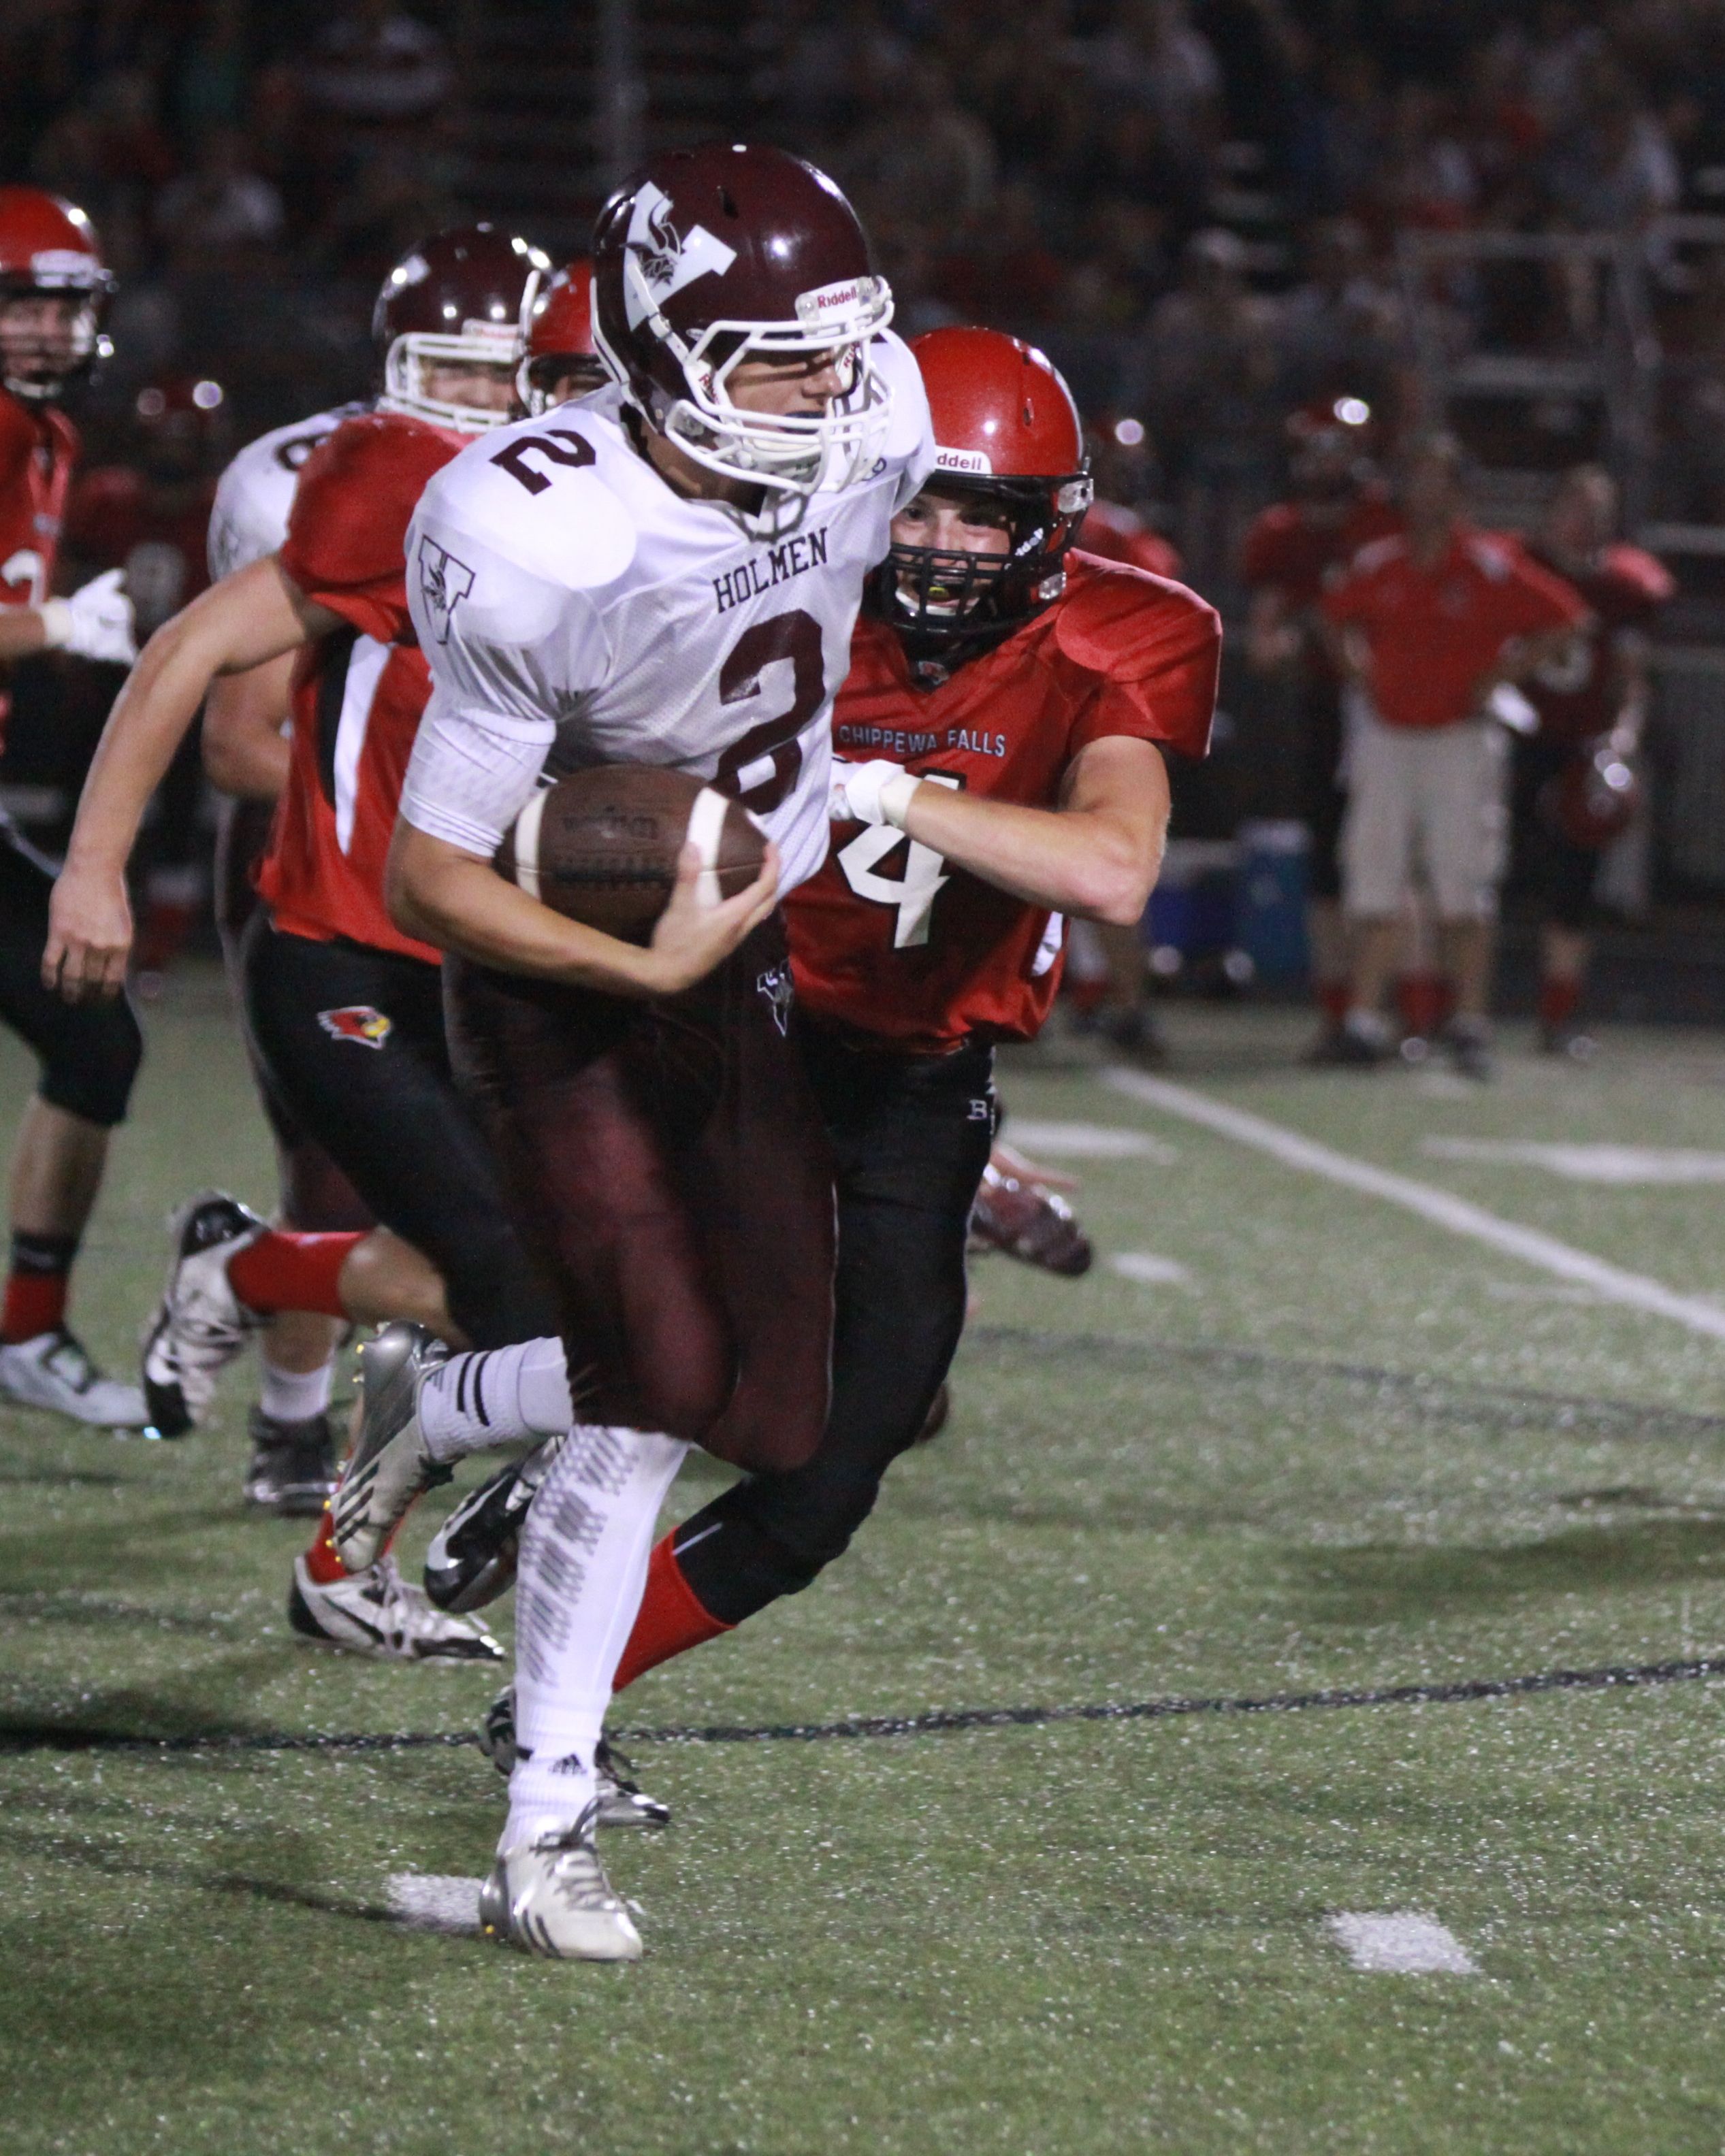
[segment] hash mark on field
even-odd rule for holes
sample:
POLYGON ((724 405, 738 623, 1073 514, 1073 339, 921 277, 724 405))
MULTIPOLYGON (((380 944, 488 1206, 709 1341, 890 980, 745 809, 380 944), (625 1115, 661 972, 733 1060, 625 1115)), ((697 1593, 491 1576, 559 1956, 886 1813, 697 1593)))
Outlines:
POLYGON ((1110 1269, 1119 1275, 1140 1284, 1156 1286, 1163 1285, 1190 1286, 1192 1280, 1187 1270, 1174 1260, 1148 1253, 1126 1252, 1115 1254, 1109 1260, 1110 1269))
POLYGON ((476 1878, 445 1875, 420 1875, 409 1872, 392 1875, 386 1880, 386 1896, 390 1912, 407 1928, 461 1935, 476 1935, 480 1931, 479 1900, 481 1882, 476 1878))
POLYGON ((1434 1918, 1414 1911, 1382 1912, 1338 1912, 1326 1918, 1326 1928, 1359 1970, 1377 1973, 1415 1973, 1478 1974, 1477 1965, 1453 1933, 1434 1918))
POLYGON ((1400 1207, 1445 1230, 1508 1254, 1559 1278, 1594 1289, 1604 1301, 1674 1321, 1707 1337, 1725 1341, 1725 1312, 1702 1297, 1681 1294, 1649 1277, 1633 1273, 1439 1188, 1356 1158, 1197 1090, 1112 1065, 1099 1074, 1110 1089, 1207 1128, 1300 1170, 1400 1207))
POLYGON ((1537 1168, 1567 1180, 1621 1186, 1715 1184, 1725 1183, 1725 1153, 1676 1147, 1640 1147, 1604 1143, 1552 1143, 1432 1136, 1422 1139, 1421 1150, 1431 1157, 1450 1160, 1537 1168))
POLYGON ((1005 1134, 1012 1143, 1020 1144, 1031 1154, 1055 1158, 1105 1159, 1130 1158, 1146 1158, 1159 1165, 1172 1165, 1179 1158, 1177 1148, 1145 1133, 1124 1127, 1080 1122, 1027 1119, 1012 1116, 1005 1134))

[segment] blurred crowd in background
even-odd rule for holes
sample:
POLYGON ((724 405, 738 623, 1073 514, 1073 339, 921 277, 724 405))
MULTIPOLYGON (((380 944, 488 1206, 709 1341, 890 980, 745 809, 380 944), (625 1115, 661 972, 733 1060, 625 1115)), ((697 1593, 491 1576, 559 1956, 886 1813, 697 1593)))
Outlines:
MULTIPOLYGON (((5 0, 0 6, 0 170, 75 198, 95 217, 121 285, 109 326, 117 353, 81 416, 96 465, 158 458, 209 474, 248 435, 369 387, 368 306, 381 273, 417 235, 464 216, 493 214, 564 257, 579 249, 618 151, 723 132, 778 141, 830 168, 857 200, 893 287, 904 331, 976 319, 1032 337, 1066 372, 1091 429, 1099 490, 1168 537, 1192 582, 1238 624, 1248 606, 1241 548, 1252 518, 1288 490, 1290 413, 1347 397, 1368 407, 1375 454, 1439 418, 1531 486, 1483 501, 1484 521, 1532 522, 1563 470, 1595 459, 1614 469, 1631 534, 1691 533, 1695 633, 1725 643, 1725 591, 1706 531, 1725 528, 1725 0, 740 0, 723 12, 688 1, 478 5, 476 0, 5 0), (174 446, 161 424, 163 397, 181 415, 174 446), (1593 252, 1546 245, 1584 234, 1593 252)), ((1215 769, 1182 803, 1187 834, 1226 839, 1243 815, 1292 812, 1274 793, 1275 755, 1228 762, 1231 732, 1274 744, 1276 702, 1242 681, 1234 660, 1215 769)))

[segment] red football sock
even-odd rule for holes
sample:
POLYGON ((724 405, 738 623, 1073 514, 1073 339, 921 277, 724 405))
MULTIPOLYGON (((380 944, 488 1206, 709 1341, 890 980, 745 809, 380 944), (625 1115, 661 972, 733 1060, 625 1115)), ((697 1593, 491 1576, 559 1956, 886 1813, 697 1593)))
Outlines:
POLYGON ((1538 1002, 1538 1017, 1542 1025, 1551 1029, 1561 1028, 1573 1017, 1580 1003, 1581 983, 1574 978, 1548 976, 1541 983, 1538 1002))
POLYGON ((0 1306, 0 1342, 13 1344, 33 1339, 63 1326, 69 1291, 70 1268, 78 1247, 76 1236, 37 1235, 16 1229, 12 1235, 11 1265, 5 1283, 3 1305, 0 1306))
POLYGON ((333 1517, 332 1509, 326 1504, 312 1541, 305 1553, 305 1561, 307 1572, 313 1583, 322 1585, 328 1585, 348 1577, 333 1543, 333 1517))
POLYGON ((638 1614, 614 1679, 614 1691, 621 1691, 650 1669, 734 1628, 713 1616, 701 1604, 685 1578, 674 1554, 674 1531, 656 1545, 650 1557, 646 1588, 638 1614))
POLYGON ((1347 981, 1325 981, 1316 984, 1316 997, 1323 1015, 1331 1026, 1339 1029, 1345 1021, 1351 1006, 1351 992, 1347 981))
POLYGON ((1398 1004, 1403 1022, 1409 1034, 1429 1038, 1439 1032, 1448 1014, 1449 995, 1448 985, 1440 976, 1424 973, 1405 974, 1398 983, 1398 1004))
POLYGON ((309 1234, 269 1229, 229 1262, 228 1278, 238 1298, 252 1311, 269 1314, 284 1311, 307 1312, 340 1318, 348 1316, 338 1293, 338 1277, 347 1255, 363 1237, 358 1233, 309 1234))

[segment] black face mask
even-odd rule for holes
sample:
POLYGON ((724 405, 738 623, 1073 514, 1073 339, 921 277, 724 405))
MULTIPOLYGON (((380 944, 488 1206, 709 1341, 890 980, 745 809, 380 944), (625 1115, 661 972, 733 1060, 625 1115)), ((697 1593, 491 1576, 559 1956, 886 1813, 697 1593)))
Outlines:
POLYGON ((925 686, 937 685, 955 669, 998 645, 1054 599, 1065 587, 1062 558, 1089 503, 1089 481, 1075 475, 1084 492, 1082 506, 1064 513, 1056 506, 1057 497, 1075 480, 994 479, 951 490, 1007 508, 1009 549, 1006 555, 989 556, 894 543, 867 582, 864 609, 893 629, 904 646, 914 679, 925 686))

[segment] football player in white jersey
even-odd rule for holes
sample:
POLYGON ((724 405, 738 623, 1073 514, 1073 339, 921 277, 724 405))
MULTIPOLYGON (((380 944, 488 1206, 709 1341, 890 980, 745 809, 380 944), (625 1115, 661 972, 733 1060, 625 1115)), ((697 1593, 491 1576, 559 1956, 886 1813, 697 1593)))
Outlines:
MULTIPOLYGON (((827 846, 831 701, 844 676, 865 574, 886 552, 890 520, 933 466, 927 401, 853 212, 830 180, 783 151, 717 146, 657 157, 606 206, 595 239, 596 338, 620 385, 471 445, 427 485, 409 539, 409 599, 434 684, 404 790, 389 883, 398 925, 448 950, 455 1054, 492 1112, 523 1231, 554 1267, 581 1421, 548 1472, 522 1542, 518 1628, 518 1764, 483 1913, 491 1933, 547 1955, 633 1959, 641 1941, 593 1849, 593 1758, 617 1659, 638 1605, 659 1504, 690 1441, 744 1469, 788 1469, 810 1455, 824 1427, 830 1351, 833 1203, 826 1142, 788 1029, 790 983, 774 896, 818 868, 827 846), (554 742, 559 768, 612 762, 674 765, 713 783, 753 810, 774 840, 761 878, 739 896, 703 911, 692 850, 652 946, 640 949, 554 914, 492 870, 496 846, 540 782, 554 742)), ((363 1503, 363 1445, 342 1487, 363 1503)))
MULTIPOLYGON (((289 653, 249 671, 217 677, 206 699, 202 747, 207 774, 221 793, 215 878, 218 925, 237 1008, 244 1008, 239 941, 257 902, 251 874, 266 844, 274 808, 287 778, 290 690, 296 654, 289 653)), ((260 1395, 249 1418, 251 1452, 244 1481, 247 1500, 265 1511, 287 1516, 312 1517, 320 1513, 335 1481, 335 1448, 327 1414, 340 1323, 318 1314, 295 1312, 273 1316, 260 1334, 260 1395)), ((209 525, 209 566, 212 583, 281 551, 301 470, 317 448, 367 405, 353 402, 274 429, 245 446, 228 465, 218 485, 209 525)), ((369 1225, 369 1216, 339 1170, 314 1140, 285 1122, 265 1088, 260 1094, 277 1145, 283 1223, 306 1231, 337 1231, 369 1225)))

